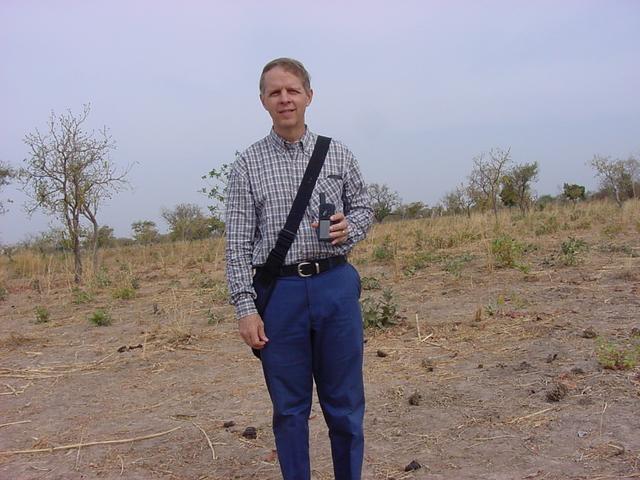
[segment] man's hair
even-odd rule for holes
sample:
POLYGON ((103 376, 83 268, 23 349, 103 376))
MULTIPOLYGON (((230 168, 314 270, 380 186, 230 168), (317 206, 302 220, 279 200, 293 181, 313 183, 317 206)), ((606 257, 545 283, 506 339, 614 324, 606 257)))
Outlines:
POLYGON ((310 92, 311 88, 310 81, 310 76, 304 66, 300 61, 290 58, 283 57, 275 59, 267 63, 263 69, 259 84, 260 94, 264 94, 264 77, 266 73, 276 67, 279 67, 297 76, 301 81, 306 92, 310 92))

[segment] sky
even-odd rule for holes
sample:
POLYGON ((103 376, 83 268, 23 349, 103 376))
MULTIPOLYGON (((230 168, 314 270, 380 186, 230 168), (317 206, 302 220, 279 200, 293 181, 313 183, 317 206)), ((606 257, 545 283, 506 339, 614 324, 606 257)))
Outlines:
MULTIPOLYGON (((491 1, 287 1, 41 0, 0 0, 0 160, 20 168, 29 153, 22 139, 37 128, 44 131, 51 112, 81 112, 84 103, 92 106, 87 125, 96 131, 106 125, 117 146, 110 158, 121 170, 129 168, 130 187, 107 202, 98 212, 98 223, 114 227, 116 236, 131 236, 131 222, 150 219, 166 232, 160 211, 184 202, 207 206, 201 175, 234 159, 234 155, 269 133, 271 122, 258 99, 258 80, 262 67, 273 58, 285 56, 301 59, 311 74, 314 97, 306 118, 310 130, 344 141, 354 153, 368 183, 382 183, 399 192, 403 202, 422 201, 432 206, 470 174, 474 157, 495 147, 510 149, 514 163, 538 162, 540 173, 534 188, 538 194, 558 194, 564 182, 598 187, 588 162, 595 154, 623 158, 640 154, 640 2, 635 0, 491 1)), ((15 243, 61 223, 47 214, 25 214, 26 196, 13 185, 0 192, 2 199, 10 199, 9 212, 0 216, 0 243, 15 243)))

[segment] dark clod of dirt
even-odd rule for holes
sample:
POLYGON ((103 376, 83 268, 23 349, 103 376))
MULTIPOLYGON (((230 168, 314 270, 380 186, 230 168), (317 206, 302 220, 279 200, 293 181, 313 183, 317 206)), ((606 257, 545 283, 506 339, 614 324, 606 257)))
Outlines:
POLYGON ((582 336, 583 338, 592 339, 597 337, 597 333, 593 327, 589 327, 585 329, 584 329, 582 333, 582 336))
POLYGON ((422 399, 422 395, 418 392, 414 392, 409 398, 409 404, 413 406, 416 406, 420 405, 422 399))
POLYGON ((139 348, 143 348, 143 345, 141 344, 137 344, 139 345, 131 346, 126 346, 126 345, 119 347, 117 351, 120 353, 122 353, 128 350, 138 349, 139 348))
POLYGON ((575 375, 582 375, 585 373, 583 369, 580 367, 573 367, 570 372, 575 375))
POLYGON ((434 370, 434 363, 432 359, 428 358, 424 358, 421 363, 423 368, 424 368, 429 372, 433 372, 434 370))
POLYGON ((477 368, 480 369, 484 368, 483 364, 478 364, 477 368))
POLYGON ((557 359, 558 355, 557 353, 552 353, 554 354, 549 354, 546 359, 546 363, 551 363, 555 360, 557 359))
POLYGON ((243 437, 249 439, 256 439, 257 437, 257 431, 255 427, 246 427, 243 433, 242 434, 243 437))
POLYGON ((556 383, 550 391, 547 392, 546 397, 547 402, 558 402, 562 399, 567 395, 569 390, 567 386, 561 383, 556 383))
POLYGON ((640 336, 640 327, 633 327, 631 330, 630 334, 633 338, 634 337, 640 336))
POLYGON ((415 460, 412 460, 406 467, 405 465, 404 471, 407 472, 414 471, 419 469, 422 468, 422 465, 415 460))
POLYGON ((519 371, 526 371, 532 368, 531 364, 530 364, 526 361, 522 361, 519 365, 514 368, 514 370, 519 371))
POLYGON ((377 356, 381 358, 387 357, 388 355, 388 354, 385 350, 379 349, 377 351, 377 356))
POLYGON ((223 427, 226 428, 230 428, 236 425, 235 421, 226 421, 223 423, 223 427))

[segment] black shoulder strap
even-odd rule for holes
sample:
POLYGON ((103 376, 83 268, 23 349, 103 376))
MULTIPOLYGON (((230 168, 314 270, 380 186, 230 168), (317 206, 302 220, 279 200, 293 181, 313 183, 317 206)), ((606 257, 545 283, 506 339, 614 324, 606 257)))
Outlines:
POLYGON ((287 254, 296 236, 299 226, 312 194, 316 182, 325 160, 325 158, 332 138, 321 136, 317 136, 316 143, 290 211, 283 228, 279 233, 276 243, 267 258, 263 268, 273 276, 276 276, 280 268, 283 264, 287 254))

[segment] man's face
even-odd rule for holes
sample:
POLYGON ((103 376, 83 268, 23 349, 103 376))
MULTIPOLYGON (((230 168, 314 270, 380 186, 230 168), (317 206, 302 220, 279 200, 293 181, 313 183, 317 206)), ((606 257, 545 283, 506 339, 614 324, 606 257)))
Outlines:
POLYGON ((305 122, 305 109, 310 104, 313 94, 312 90, 306 91, 300 78, 294 74, 279 67, 275 67, 264 74, 264 90, 260 96, 263 105, 270 115, 273 121, 274 128, 279 134, 294 133, 303 133, 305 122))

